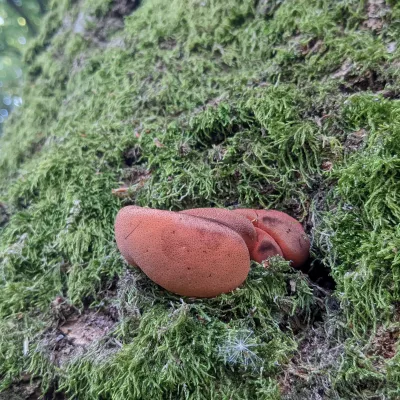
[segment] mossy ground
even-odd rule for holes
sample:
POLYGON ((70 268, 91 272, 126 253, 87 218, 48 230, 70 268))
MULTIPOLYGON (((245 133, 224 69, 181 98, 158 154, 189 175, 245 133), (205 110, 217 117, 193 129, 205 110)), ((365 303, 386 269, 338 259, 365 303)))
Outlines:
POLYGON ((23 110, 14 112, 0 141, 0 240, 0 389, 10 391, 27 373, 49 396, 57 390, 68 398, 91 399, 340 399, 392 399, 400 397, 400 351, 397 345, 400 327, 400 51, 396 41, 400 35, 400 7, 395 1, 317 0, 282 1, 144 0, 128 7, 128 1, 53 1, 42 32, 25 55, 28 66, 23 110), (315 268, 329 267, 336 284, 334 292, 321 287, 277 258, 268 270, 255 264, 244 287, 213 300, 182 299, 160 289, 138 271, 130 271, 118 254, 113 238, 113 220, 120 206, 130 204, 176 210, 196 206, 249 207, 273 207, 290 213, 303 222, 312 239, 315 268), (74 309, 113 313, 116 322, 112 331, 63 365, 52 362, 45 332, 65 318, 64 312, 55 312, 54 300, 74 309), (130 188, 123 198, 111 194, 122 185, 130 188))

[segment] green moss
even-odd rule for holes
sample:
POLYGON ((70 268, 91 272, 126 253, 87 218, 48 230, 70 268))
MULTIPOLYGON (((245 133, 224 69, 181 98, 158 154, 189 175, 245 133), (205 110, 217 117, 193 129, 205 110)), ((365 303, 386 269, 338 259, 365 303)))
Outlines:
POLYGON ((210 300, 186 300, 167 294, 138 272, 131 272, 122 279, 116 303, 121 313, 121 323, 114 335, 125 344, 121 350, 112 352, 104 361, 105 347, 93 348, 85 357, 69 364, 66 371, 67 379, 62 379, 61 388, 73 396, 79 394, 85 398, 97 397, 100 392, 106 398, 112 395, 122 398, 156 398, 173 397, 217 398, 229 396, 233 398, 253 398, 260 393, 277 396, 277 388, 271 379, 294 349, 295 344, 289 332, 285 333, 279 328, 278 322, 284 323, 286 313, 292 316, 310 312, 313 305, 312 293, 300 276, 292 276, 297 288, 292 297, 286 294, 286 274, 289 270, 286 263, 276 259, 268 271, 256 265, 246 286, 231 294, 210 300), (245 387, 240 377, 244 374, 248 383, 245 387), (89 386, 91 391, 85 393, 84 388, 89 386), (154 365, 161 367, 155 372, 154 365))
POLYGON ((330 267, 337 285, 335 296, 340 300, 343 354, 329 369, 331 389, 344 398, 369 398, 374 387, 380 395, 396 395, 398 352, 379 369, 369 350, 369 339, 378 328, 396 323, 396 305, 399 300, 399 152, 398 51, 386 48, 400 34, 397 3, 379 15, 381 30, 367 29, 368 2, 323 0, 274 3, 268 11, 252 1, 143 1, 118 32, 112 27, 101 38, 95 24, 107 23, 111 2, 80 2, 53 2, 41 33, 24 57, 29 64, 23 108, 13 113, 0 140, 0 191, 11 215, 8 225, 0 228, 0 332, 5 332, 0 349, 0 373, 5 387, 26 368, 43 379, 44 390, 56 380, 69 397, 96 398, 279 398, 282 394, 282 376, 287 376, 289 359, 294 355, 302 329, 315 318, 318 290, 312 291, 303 277, 278 261, 268 271, 254 266, 244 288, 213 300, 184 301, 161 290, 138 273, 124 287, 120 277, 125 268, 113 241, 113 220, 119 208, 128 203, 174 210, 199 206, 271 207, 288 211, 312 225, 313 255, 330 267), (77 307, 98 306, 104 300, 104 288, 120 279, 120 291, 115 303, 121 318, 110 336, 123 346, 110 352, 106 339, 94 344, 86 354, 61 369, 51 365, 42 350, 21 356, 21 335, 6 335, 10 323, 24 333, 30 323, 36 330, 27 334, 34 347, 40 342, 40 312, 47 316, 52 299, 62 295, 77 307), (245 334, 255 353, 227 355, 226 350, 245 334), (80 34, 73 31, 80 13, 90 13, 93 18, 80 34), (130 185, 129 196, 121 201, 110 193, 122 183, 130 185), (19 317, 31 322, 22 329, 19 317))
POLYGON ((0 367, 0 377, 1 375, 0 388, 1 391, 8 387, 16 377, 20 376, 28 368, 29 362, 28 354, 32 355, 38 333, 46 327, 45 323, 46 317, 42 315, 41 318, 35 317, 31 318, 22 314, 18 314, 7 318, 2 318, 0 325, 0 356, 2 360, 0 367))
POLYGON ((83 8, 83 10, 88 13, 92 15, 94 15, 98 17, 102 17, 105 16, 110 9, 112 5, 112 0, 105 0, 101 1, 95 0, 88 0, 84 3, 83 8))

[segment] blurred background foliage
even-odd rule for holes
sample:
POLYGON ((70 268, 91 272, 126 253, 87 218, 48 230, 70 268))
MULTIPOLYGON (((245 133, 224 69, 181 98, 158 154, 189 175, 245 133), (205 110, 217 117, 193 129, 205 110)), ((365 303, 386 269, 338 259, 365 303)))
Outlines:
POLYGON ((4 122, 7 118, 14 107, 18 107, 22 104, 21 91, 21 84, 23 80, 24 70, 22 59, 22 55, 25 47, 38 30, 42 17, 46 10, 47 0, 0 0, 0 134, 1 134, 4 122))

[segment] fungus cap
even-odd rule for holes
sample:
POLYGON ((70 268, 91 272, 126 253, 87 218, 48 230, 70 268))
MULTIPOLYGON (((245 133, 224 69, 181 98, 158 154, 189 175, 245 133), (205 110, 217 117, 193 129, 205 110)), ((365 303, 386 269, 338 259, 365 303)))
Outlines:
POLYGON ((128 206, 121 209, 116 217, 115 228, 115 234, 118 247, 128 262, 132 261, 141 268, 146 275, 156 283, 168 290, 180 295, 198 297, 213 297, 233 290, 243 283, 249 273, 250 263, 248 248, 240 235, 228 227, 209 220, 180 213, 128 206))

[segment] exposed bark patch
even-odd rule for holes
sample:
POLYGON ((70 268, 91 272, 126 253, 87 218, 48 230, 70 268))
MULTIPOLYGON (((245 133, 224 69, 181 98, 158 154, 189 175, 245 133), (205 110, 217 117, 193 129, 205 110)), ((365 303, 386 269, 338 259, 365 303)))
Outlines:
POLYGON ((368 90, 375 91, 383 90, 387 82, 381 80, 378 75, 376 71, 367 70, 360 75, 356 76, 350 76, 347 80, 348 83, 343 87, 344 90, 351 93, 351 92, 366 91, 368 90))
POLYGON ((332 74, 331 77, 337 79, 344 78, 348 76, 352 71, 354 67, 354 65, 350 60, 346 60, 337 71, 332 74))
POLYGON ((40 384, 41 384, 40 380, 33 380, 32 383, 29 375, 21 376, 21 380, 13 385, 8 389, 2 393, 0 393, 0 400, 36 400, 40 398, 41 394, 40 384))
POLYGON ((353 93, 357 92, 370 90, 376 92, 382 91, 386 85, 386 81, 379 76, 377 72, 373 70, 369 70, 361 71, 361 67, 355 64, 349 60, 346 60, 338 70, 331 75, 332 78, 338 79, 343 82, 340 86, 341 91, 345 93, 353 93))
POLYGON ((381 95, 385 98, 390 99, 398 99, 400 98, 400 94, 399 90, 395 89, 385 89, 377 92, 377 94, 381 95))
POLYGON ((372 343, 371 354, 380 356, 386 359, 390 359, 394 357, 396 353, 397 347, 397 343, 400 338, 400 328, 385 329, 381 326, 378 330, 372 343))
POLYGON ((117 18, 121 18, 128 15, 136 9, 140 4, 140 0, 117 0, 119 1, 114 1, 114 4, 110 11, 109 16, 117 18))
POLYGON ((345 152, 348 153, 354 152, 356 151, 363 147, 364 144, 368 135, 368 132, 364 129, 360 129, 360 130, 353 132, 347 136, 345 143, 344 142, 345 152))
POLYGON ((385 0, 367 0, 367 11, 368 19, 363 23, 364 27, 370 29, 374 31, 380 31, 383 27, 385 23, 385 19, 386 15, 390 12, 390 7, 387 5, 385 0))
POLYGON ((43 337, 40 343, 40 349, 49 356, 50 361, 60 367, 73 359, 84 354, 91 345, 97 342, 111 332, 115 324, 115 320, 112 314, 107 314, 104 312, 87 310, 80 314, 71 306, 61 301, 61 303, 56 299, 52 306, 52 310, 55 318, 58 323, 55 328, 51 328, 43 334, 43 337))
POLYGON ((0 228, 5 225, 8 221, 9 219, 9 217, 6 206, 5 204, 0 202, 0 228))

